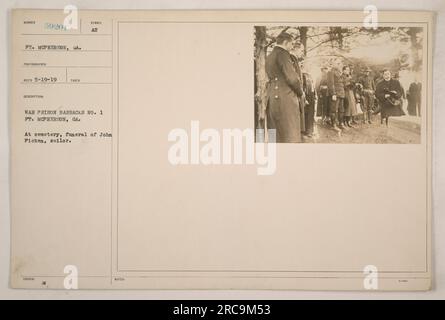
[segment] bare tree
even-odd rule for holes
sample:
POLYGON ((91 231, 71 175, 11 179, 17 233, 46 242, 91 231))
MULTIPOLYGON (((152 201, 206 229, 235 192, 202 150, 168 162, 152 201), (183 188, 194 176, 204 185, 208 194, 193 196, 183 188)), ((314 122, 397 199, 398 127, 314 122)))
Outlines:
POLYGON ((255 26, 255 48, 254 57, 255 79, 255 124, 256 128, 266 128, 266 117, 267 97, 266 93, 267 81, 268 81, 265 68, 265 64, 267 48, 267 35, 265 26, 255 26))

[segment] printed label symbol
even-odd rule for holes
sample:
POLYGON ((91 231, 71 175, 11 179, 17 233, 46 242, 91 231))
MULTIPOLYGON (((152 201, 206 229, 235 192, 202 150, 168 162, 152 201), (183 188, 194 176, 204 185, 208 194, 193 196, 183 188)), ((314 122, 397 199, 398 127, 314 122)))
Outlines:
POLYGON ((78 288, 78 270, 76 266, 71 265, 67 265, 64 269, 64 273, 68 275, 64 278, 64 288, 67 290, 77 290, 78 288))
POLYGON ((365 289, 368 290, 378 290, 378 270, 376 266, 372 265, 368 265, 364 268, 363 272, 365 276, 363 283, 365 289))
POLYGON ((76 6, 72 5, 68 5, 64 7, 64 14, 69 14, 65 17, 64 22, 64 27, 68 30, 73 30, 71 29, 77 30, 78 28, 78 10, 76 6))

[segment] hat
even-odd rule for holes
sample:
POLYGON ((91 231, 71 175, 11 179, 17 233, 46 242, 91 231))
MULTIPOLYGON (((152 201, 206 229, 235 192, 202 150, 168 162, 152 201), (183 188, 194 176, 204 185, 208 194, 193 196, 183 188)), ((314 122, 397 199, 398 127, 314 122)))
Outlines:
POLYGON ((293 41, 295 38, 290 34, 286 32, 282 32, 277 36, 276 40, 279 45, 285 41, 293 41))

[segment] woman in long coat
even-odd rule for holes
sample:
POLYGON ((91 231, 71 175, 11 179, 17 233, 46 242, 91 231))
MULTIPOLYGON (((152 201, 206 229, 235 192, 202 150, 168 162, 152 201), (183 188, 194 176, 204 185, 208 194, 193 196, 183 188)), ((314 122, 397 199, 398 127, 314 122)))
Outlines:
POLYGON ((389 70, 385 70, 383 74, 383 80, 377 84, 376 92, 376 96, 379 102, 381 110, 381 124, 385 119, 388 126, 388 120, 390 116, 400 116, 405 115, 401 105, 401 99, 403 94, 401 85, 399 81, 391 78, 391 73, 389 70))
POLYGON ((347 126, 352 127, 352 124, 357 124, 354 117, 358 114, 355 96, 354 92, 355 84, 352 80, 351 71, 349 66, 345 66, 343 69, 343 79, 345 90, 345 112, 344 125, 347 126))

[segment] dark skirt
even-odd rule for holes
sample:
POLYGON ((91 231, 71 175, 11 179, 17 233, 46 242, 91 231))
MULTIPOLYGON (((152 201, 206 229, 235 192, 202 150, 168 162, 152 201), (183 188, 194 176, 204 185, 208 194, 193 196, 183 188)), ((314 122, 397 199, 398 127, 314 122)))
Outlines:
POLYGON ((401 116, 405 115, 405 113, 402 108, 402 105, 394 105, 390 103, 386 102, 382 105, 381 113, 383 117, 396 116, 401 116))
POLYGON ((417 102, 415 98, 409 97, 408 98, 408 107, 407 107, 409 115, 416 116, 417 116, 417 102))
POLYGON ((315 101, 311 101, 308 105, 306 105, 304 110, 305 116, 304 115, 305 127, 305 134, 313 134, 314 128, 314 121, 315 105, 315 101))

